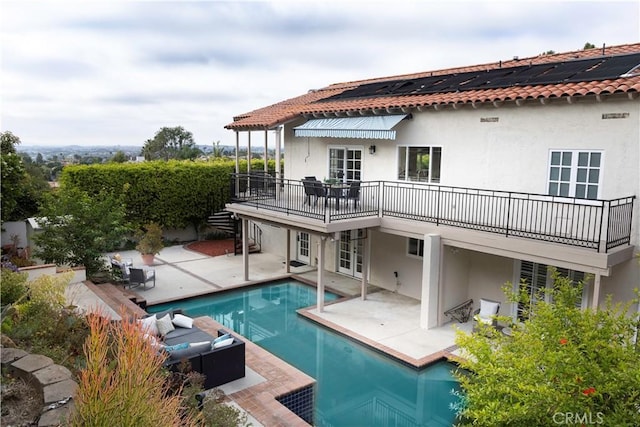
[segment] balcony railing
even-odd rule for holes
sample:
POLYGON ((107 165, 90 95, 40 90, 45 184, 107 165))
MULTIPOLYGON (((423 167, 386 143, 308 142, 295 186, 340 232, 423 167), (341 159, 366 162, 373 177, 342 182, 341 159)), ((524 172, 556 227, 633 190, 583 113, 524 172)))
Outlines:
POLYGON ((630 243, 633 205, 635 196, 611 200, 587 200, 534 194, 431 185, 422 183, 375 181, 361 183, 356 198, 344 184, 322 184, 317 197, 300 181, 276 178, 262 174, 233 174, 231 181, 232 201, 263 209, 320 220, 328 223, 338 220, 377 216, 394 217, 531 239, 563 244, 606 252, 612 248, 630 243))

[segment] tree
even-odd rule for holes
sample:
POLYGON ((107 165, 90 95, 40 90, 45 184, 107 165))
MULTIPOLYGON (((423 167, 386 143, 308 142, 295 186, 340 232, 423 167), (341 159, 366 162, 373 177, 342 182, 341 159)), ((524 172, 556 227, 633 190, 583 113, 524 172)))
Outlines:
POLYGON ((34 237, 38 245, 33 254, 46 262, 60 265, 85 266, 88 276, 93 276, 104 269, 103 253, 120 247, 124 237, 131 229, 125 219, 124 191, 115 196, 104 191, 92 196, 73 187, 67 188, 63 187, 58 193, 49 197, 38 220, 43 230, 34 237))
MULTIPOLYGON (((460 371, 456 374, 464 391, 458 409, 462 422, 475 425, 554 426, 560 424, 601 424, 615 426, 640 426, 640 354, 634 335, 640 324, 637 314, 629 315, 631 306, 638 301, 614 305, 608 297, 606 309, 594 310, 582 310, 575 305, 582 292, 582 284, 575 284, 553 271, 554 286, 538 296, 536 304, 524 310, 530 317, 521 324, 511 324, 512 332, 510 337, 487 325, 471 335, 459 331, 456 342, 461 347, 463 358, 460 365, 466 372, 460 371)), ((509 291, 506 285, 505 290, 510 301, 526 305, 525 299, 519 301, 517 295, 509 291)), ((499 320, 509 322, 506 317, 499 320)))
POLYGON ((49 188, 41 174, 38 173, 38 169, 33 163, 28 155, 24 157, 17 153, 16 146, 21 143, 20 139, 9 131, 0 134, 1 154, 1 176, 0 187, 1 215, 2 221, 22 220, 36 213, 43 192, 48 191, 49 188))
POLYGON ((108 162, 119 163, 125 163, 128 159, 126 155, 122 150, 118 150, 111 158, 108 162))
POLYGON ((176 127, 163 127, 155 134, 154 138, 146 141, 142 149, 142 154, 146 160, 151 160, 188 159, 192 159, 198 156, 201 152, 195 146, 192 133, 185 130, 182 126, 176 127))
POLYGON ((589 42, 586 42, 583 48, 583 50, 594 49, 595 47, 595 45, 589 42))

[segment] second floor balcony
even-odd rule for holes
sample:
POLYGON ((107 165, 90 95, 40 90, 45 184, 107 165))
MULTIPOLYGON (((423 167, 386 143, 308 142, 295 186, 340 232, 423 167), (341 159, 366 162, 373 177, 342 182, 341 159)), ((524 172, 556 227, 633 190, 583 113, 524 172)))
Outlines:
POLYGON ((614 248, 631 243, 632 218, 635 195, 609 200, 590 200, 526 193, 443 186, 409 182, 367 181, 352 183, 328 183, 317 181, 278 179, 266 174, 232 174, 230 184, 232 203, 239 203, 254 210, 277 212, 281 215, 328 224, 339 221, 389 217, 430 223, 503 235, 567 245, 605 253, 614 248))

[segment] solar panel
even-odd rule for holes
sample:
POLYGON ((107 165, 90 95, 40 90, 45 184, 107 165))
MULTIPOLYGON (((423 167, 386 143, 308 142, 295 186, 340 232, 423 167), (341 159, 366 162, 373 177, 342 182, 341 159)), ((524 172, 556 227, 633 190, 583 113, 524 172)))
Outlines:
POLYGON ((506 68, 500 68, 411 79, 401 79, 365 84, 317 102, 333 100, 388 96, 452 92, 468 90, 503 88, 515 86, 553 84, 569 82, 592 81, 618 78, 640 64, 640 53, 624 55, 530 65, 524 65, 506 68))

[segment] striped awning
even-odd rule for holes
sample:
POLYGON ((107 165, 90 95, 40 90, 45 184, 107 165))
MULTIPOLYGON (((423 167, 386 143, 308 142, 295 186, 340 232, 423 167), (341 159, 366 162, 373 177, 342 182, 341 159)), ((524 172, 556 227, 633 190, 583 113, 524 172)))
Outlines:
POLYGON ((394 140, 396 137, 396 131, 392 129, 402 120, 408 115, 406 113, 401 115, 374 116, 354 117, 312 119, 301 125, 294 128, 294 137, 318 137, 341 138, 380 139, 389 139, 394 140))

